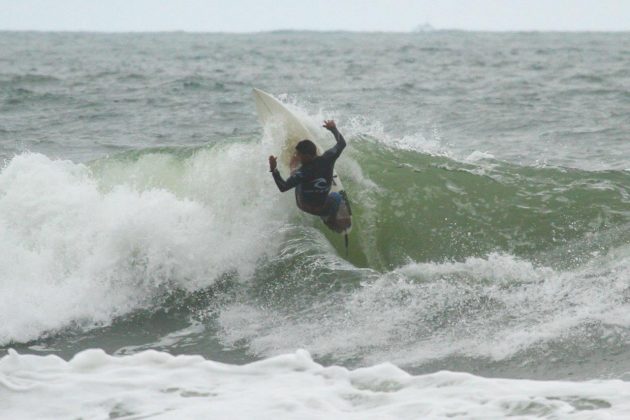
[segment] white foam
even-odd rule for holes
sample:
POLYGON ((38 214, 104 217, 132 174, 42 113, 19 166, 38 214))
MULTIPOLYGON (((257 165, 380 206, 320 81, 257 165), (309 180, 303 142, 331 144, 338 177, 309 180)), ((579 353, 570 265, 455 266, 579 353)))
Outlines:
POLYGON ((486 258, 470 258, 462 262, 434 263, 411 263, 385 274, 364 270, 362 286, 314 302, 311 310, 306 308, 296 317, 280 308, 260 307, 244 303, 224 308, 218 317, 224 344, 229 346, 246 344, 254 354, 269 356, 304 347, 318 356, 371 364, 387 360, 405 366, 417 366, 451 357, 481 358, 498 362, 517 356, 522 352, 558 340, 585 339, 580 330, 595 322, 624 328, 630 326, 630 316, 625 309, 624 294, 630 269, 630 258, 614 258, 607 262, 601 259, 577 270, 560 272, 547 267, 539 267, 510 255, 493 254, 486 258))
MULTIPOLYGON (((319 140, 326 140, 326 131, 321 128, 321 121, 329 119, 336 119, 339 128, 346 139, 358 140, 362 137, 369 136, 380 144, 390 148, 429 154, 436 156, 444 156, 451 157, 451 152, 441 137, 438 127, 433 127, 429 138, 419 132, 398 136, 390 135, 379 120, 360 115, 345 117, 334 109, 326 109, 320 108, 316 113, 309 110, 307 104, 303 103, 296 97, 284 94, 278 97, 292 112, 299 116, 301 120, 313 133, 317 133, 319 140)), ((345 154, 353 154, 350 147, 345 154)))
POLYGON ((433 155, 451 157, 451 153, 446 144, 444 143, 437 130, 433 130, 432 137, 428 138, 420 132, 399 136, 390 135, 380 121, 367 118, 363 116, 355 116, 349 119, 344 127, 348 136, 368 136, 374 139, 379 143, 387 147, 400 150, 411 151, 433 155))
POLYGON ((261 145, 236 144, 210 151, 202 151, 180 162, 160 154, 145 156, 136 162, 97 164, 98 177, 89 167, 67 161, 52 160, 39 154, 23 154, 12 159, 0 174, 0 344, 15 341, 22 342, 37 338, 49 331, 72 326, 92 326, 110 323, 115 317, 155 303, 155 299, 171 288, 193 290, 209 286, 223 273, 235 272, 245 279, 253 273, 260 258, 274 252, 277 241, 270 240, 292 206, 288 198, 280 197, 270 179, 259 175, 265 173, 265 156, 261 145), (156 178, 151 174, 161 174, 164 178, 156 178))
POLYGON ((496 158, 493 154, 476 150, 469 154, 464 160, 467 162, 478 162, 483 160, 494 159, 496 158))
MULTIPOLYGON (((130 345, 122 347, 115 351, 114 355, 124 355, 137 353, 141 351, 152 349, 158 350, 167 349, 173 349, 175 346, 180 348, 195 343, 194 337, 200 335, 206 330, 203 324, 197 321, 193 321, 188 327, 172 332, 160 338, 156 341, 139 345, 130 345)), ((38 350, 35 346, 31 346, 29 349, 38 350)))
POLYGON ((617 380, 575 382, 496 379, 446 371, 413 377, 390 363, 352 370, 337 366, 325 367, 313 362, 308 352, 301 350, 242 366, 217 363, 198 356, 175 356, 151 350, 130 356, 114 357, 96 349, 83 351, 67 362, 55 356, 20 355, 13 351, 0 360, 0 389, 2 393, 2 414, 4 418, 34 419, 101 418, 133 418, 180 419, 184 418, 207 419, 223 418, 236 419, 319 419, 323 418, 372 419, 503 418, 508 416, 589 419, 625 418, 630 416, 630 383, 617 380))

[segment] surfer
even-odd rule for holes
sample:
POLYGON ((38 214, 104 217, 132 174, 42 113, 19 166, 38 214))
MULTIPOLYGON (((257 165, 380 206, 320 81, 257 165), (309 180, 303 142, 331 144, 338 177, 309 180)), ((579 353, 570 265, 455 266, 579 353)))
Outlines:
POLYGON ((345 140, 337 128, 334 120, 325 120, 323 126, 333 134, 336 141, 336 145, 324 152, 321 156, 317 156, 317 147, 311 140, 305 139, 299 142, 295 147, 296 151, 291 163, 292 174, 287 180, 283 179, 277 168, 277 157, 269 155, 269 167, 278 188, 282 193, 296 187, 295 193, 297 206, 303 211, 313 215, 320 216, 329 227, 334 224, 335 217, 344 197, 339 192, 330 192, 333 184, 333 171, 335 163, 346 145, 345 140))

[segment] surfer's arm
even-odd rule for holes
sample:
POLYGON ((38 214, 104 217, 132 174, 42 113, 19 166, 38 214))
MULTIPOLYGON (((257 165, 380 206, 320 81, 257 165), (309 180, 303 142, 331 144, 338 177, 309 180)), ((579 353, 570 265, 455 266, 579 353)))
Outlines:
POLYGON ((282 193, 293 188, 300 184, 302 181, 303 175, 301 171, 297 171, 286 180, 283 179, 279 172, 276 167, 272 172, 273 177, 276 184, 278 188, 282 193))
POLYGON ((343 136, 338 130, 334 121, 330 120, 325 122, 324 127, 330 131, 334 136, 336 141, 336 145, 329 149, 324 153, 324 156, 329 156, 335 159, 339 157, 341 153, 346 146, 346 142, 343 136))
POLYGON ((324 153, 324 156, 329 156, 335 159, 339 157, 341 153, 346 146, 346 142, 344 138, 340 132, 335 128, 330 130, 334 136, 336 141, 336 145, 329 149, 324 153))

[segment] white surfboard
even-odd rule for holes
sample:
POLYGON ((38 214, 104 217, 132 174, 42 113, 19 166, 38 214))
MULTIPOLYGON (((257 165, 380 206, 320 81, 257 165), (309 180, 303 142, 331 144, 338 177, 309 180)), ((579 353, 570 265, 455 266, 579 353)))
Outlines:
MULTIPOLYGON (((284 128, 283 132, 285 137, 282 150, 280 154, 280 161, 289 168, 291 159, 295 152, 295 147, 300 140, 309 139, 317 145, 318 154, 324 153, 322 149, 317 143, 318 135, 307 128, 307 127, 294 112, 289 109, 281 102, 270 94, 259 89, 253 88, 253 94, 259 121, 263 127, 269 124, 280 124, 284 128)), ((344 197, 344 201, 341 206, 337 214, 338 227, 327 223, 328 227, 338 233, 346 234, 350 232, 351 228, 351 212, 341 180, 335 170, 333 173, 333 180, 331 188, 331 192, 339 192, 344 197)))

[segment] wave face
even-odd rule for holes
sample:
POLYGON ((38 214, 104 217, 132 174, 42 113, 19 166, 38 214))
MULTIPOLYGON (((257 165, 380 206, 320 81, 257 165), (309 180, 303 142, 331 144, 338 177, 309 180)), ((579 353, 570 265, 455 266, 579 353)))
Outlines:
POLYGON ((590 258, 590 252, 623 243, 629 219, 627 187, 630 175, 627 171, 592 172, 560 168, 516 166, 481 156, 473 155, 460 161, 415 151, 390 148, 368 139, 354 144, 362 172, 378 187, 360 189, 361 202, 357 219, 366 226, 360 234, 371 235, 371 246, 377 253, 373 258, 373 264, 387 267, 398 266, 410 257, 415 261, 439 261, 486 255, 491 252, 508 253, 518 257, 540 260, 553 265, 584 262, 590 258), (566 261, 566 255, 554 258, 548 254, 563 245, 572 249, 571 261, 566 261), (606 240, 596 242, 591 234, 586 241, 584 236, 593 232, 606 236, 606 240))

